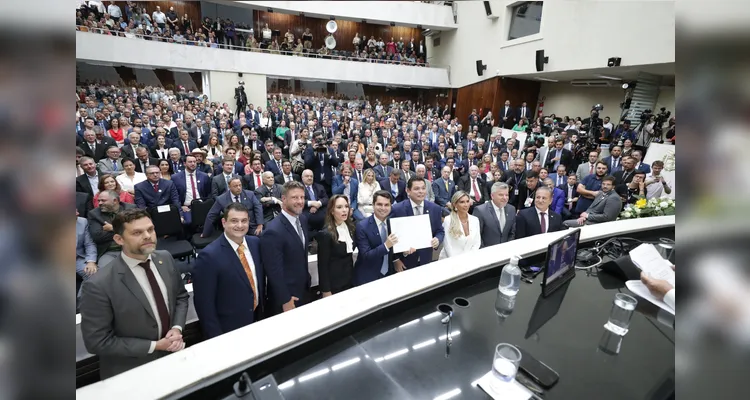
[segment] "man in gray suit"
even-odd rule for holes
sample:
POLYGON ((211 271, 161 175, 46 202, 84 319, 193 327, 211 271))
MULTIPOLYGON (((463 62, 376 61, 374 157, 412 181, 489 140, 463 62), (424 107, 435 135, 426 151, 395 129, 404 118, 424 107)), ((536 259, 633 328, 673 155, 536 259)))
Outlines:
POLYGON ((239 176, 233 173, 235 165, 234 160, 228 159, 222 161, 222 173, 217 175, 212 178, 211 198, 217 198, 228 190, 228 183, 233 177, 237 177, 239 176))
POLYGON ((100 379, 108 378, 184 348, 182 333, 186 320, 189 296, 174 265, 174 261, 168 251, 155 251, 157 239, 149 213, 141 209, 132 209, 120 212, 112 222, 115 242, 123 248, 120 257, 110 263, 108 267, 91 276, 82 286, 81 311, 81 331, 85 347, 88 352, 99 356, 100 379))
MULTIPOLYGON (((78 217, 78 212, 76 209, 76 235, 77 239, 76 252, 76 273, 85 281, 95 274, 97 270, 97 250, 96 245, 89 232, 88 222, 86 218, 78 217)), ((80 298, 80 290, 78 295, 80 298)))
POLYGON ((607 176, 602 179, 600 192, 585 212, 581 213, 580 217, 576 220, 567 220, 562 223, 569 227, 576 227, 605 222, 615 221, 621 210, 622 206, 622 201, 620 197, 614 190, 615 178, 611 176, 607 176))
POLYGON ((597 151, 590 151, 588 157, 588 163, 582 163, 578 168, 576 172, 577 177, 579 183, 587 176, 596 173, 596 165, 599 155, 597 151))
POLYGON ((121 153, 120 149, 116 146, 110 146, 106 152, 107 157, 102 159, 98 162, 97 166, 99 170, 102 174, 110 174, 116 177, 118 175, 123 173, 124 171, 120 158, 121 153))
POLYGON ((491 186, 491 200, 474 208, 473 215, 477 217, 480 223, 481 243, 482 248, 510 241, 514 239, 515 235, 515 225, 516 209, 512 205, 508 204, 509 196, 509 186, 503 182, 497 182, 491 186))

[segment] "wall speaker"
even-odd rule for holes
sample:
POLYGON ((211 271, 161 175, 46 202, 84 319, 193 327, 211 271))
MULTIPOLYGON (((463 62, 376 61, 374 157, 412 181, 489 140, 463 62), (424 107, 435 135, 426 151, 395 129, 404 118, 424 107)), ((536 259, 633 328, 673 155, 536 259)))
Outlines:
POLYGON ((488 17, 492 15, 492 11, 491 9, 490 2, 488 1, 483 1, 485 10, 488 17))
POLYGON ((238 72, 238 76, 241 77, 243 77, 243 73, 242 72, 238 72))
POLYGON ((487 65, 483 65, 482 62, 482 60, 477 60, 476 63, 476 67, 478 76, 482 76, 483 75, 483 71, 487 69, 487 65))
POLYGON ((545 57, 544 52, 544 50, 537 50, 536 53, 536 70, 540 72, 544 70, 544 64, 548 63, 549 59, 549 57, 545 57))
POLYGON ((620 66, 621 62, 621 58, 619 57, 612 57, 608 59, 607 66, 610 67, 615 67, 620 66))

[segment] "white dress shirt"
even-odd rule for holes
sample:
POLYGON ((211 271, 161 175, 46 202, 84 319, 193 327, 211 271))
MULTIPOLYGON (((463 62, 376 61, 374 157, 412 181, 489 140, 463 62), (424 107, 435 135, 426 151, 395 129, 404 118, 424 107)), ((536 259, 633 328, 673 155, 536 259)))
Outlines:
POLYGON ((137 184, 146 180, 146 174, 139 172, 134 172, 132 179, 125 173, 121 174, 116 177, 116 181, 120 184, 122 190, 129 191, 134 191, 134 186, 137 184))
MULTIPOLYGON (((142 267, 138 265, 141 261, 130 257, 121 252, 121 257, 134 275, 139 285, 143 291, 151 307, 153 314, 156 318, 157 328, 157 335, 160 336, 162 331, 161 322, 156 304, 156 301, 146 273, 142 267)), ((147 257, 151 264, 151 268, 164 300, 168 309, 170 303, 166 286, 151 256, 147 257)), ((155 349, 156 341, 151 341, 148 354, 152 354, 155 349)), ((175 325, 171 328, 176 328, 182 331, 183 327, 175 325)), ((169 310, 170 314, 175 310, 169 310)))
POLYGON ((337 225, 336 229, 338 234, 338 241, 341 242, 346 243, 346 249, 349 254, 353 253, 353 241, 350 234, 348 227, 345 223, 340 223, 342 224, 337 225))
POLYGON ((195 188, 195 196, 196 194, 195 200, 199 200, 201 197, 198 188, 198 183, 197 179, 195 175, 195 171, 191 173, 185 170, 186 186, 186 192, 184 206, 190 206, 193 199, 194 201, 193 194, 193 188, 195 188))
MULTIPOLYGON (((660 182, 653 182, 646 187, 646 199, 656 198, 660 198, 664 193, 664 185, 660 182)), ((650 172, 645 179, 646 181, 654 179, 654 175, 650 172)), ((671 189, 671 185, 663 175, 660 175, 660 177, 671 189)))
POLYGON ((674 288, 667 292, 663 299, 666 304, 674 310, 676 310, 675 305, 676 295, 675 290, 674 288))
POLYGON ((493 202, 492 206, 494 209, 496 217, 500 226, 501 233, 503 233, 505 226, 504 226, 506 222, 505 215, 504 207, 502 208, 497 207, 493 202))
MULTIPOLYGON (((252 275, 254 283, 255 281, 256 289, 254 295, 256 304, 259 304, 257 285, 258 285, 258 282, 254 260, 250 252, 245 238, 243 236, 243 244, 242 242, 245 258, 247 259, 252 275)), ((236 255, 239 245, 228 237, 225 232, 225 237, 229 243, 233 250, 236 255)), ((237 256, 239 260, 239 255, 237 255, 237 256)))
POLYGON ((539 209, 535 207, 537 214, 537 216, 540 222, 540 227, 542 223, 542 218, 544 218, 545 228, 545 232, 541 233, 545 233, 549 232, 549 215, 550 211, 548 208, 546 211, 542 211, 539 209), (541 215, 542 212, 545 212, 544 216, 541 215))
POLYGON ((424 206, 424 201, 422 204, 418 204, 413 201, 414 200, 409 199, 412 211, 414 212, 414 215, 417 215, 415 209, 416 207, 420 207, 418 209, 421 215, 426 213, 426 210, 424 206))

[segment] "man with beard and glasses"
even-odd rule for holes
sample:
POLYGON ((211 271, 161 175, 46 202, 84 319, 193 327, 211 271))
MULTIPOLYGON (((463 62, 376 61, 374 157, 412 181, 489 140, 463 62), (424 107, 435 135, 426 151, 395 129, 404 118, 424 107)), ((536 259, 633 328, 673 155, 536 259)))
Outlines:
POLYGON ((122 247, 114 241, 114 234, 112 222, 117 214, 122 211, 135 208, 135 204, 123 203, 120 202, 118 192, 111 190, 105 190, 99 193, 98 202, 99 206, 88 213, 89 232, 97 248, 98 258, 98 263, 101 267, 105 267, 111 262, 119 256, 122 247))
POLYGON ((99 373, 102 380, 134 368, 184 348, 182 333, 186 320, 189 297, 171 255, 166 251, 156 251, 157 235, 148 212, 140 208, 120 212, 113 220, 114 241, 123 248, 119 257, 90 277, 82 286, 81 311, 81 332, 86 351, 99 357, 99 373))

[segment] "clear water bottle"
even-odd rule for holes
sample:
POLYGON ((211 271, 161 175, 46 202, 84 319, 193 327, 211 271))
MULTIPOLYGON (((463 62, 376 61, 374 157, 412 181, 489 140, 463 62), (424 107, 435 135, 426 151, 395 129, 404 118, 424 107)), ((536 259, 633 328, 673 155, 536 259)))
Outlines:
POLYGON ((515 296, 518 292, 520 288, 521 275, 521 271, 518 265, 520 260, 520 256, 513 256, 511 259, 509 264, 504 267, 502 271, 498 288, 501 293, 506 296, 515 296))

